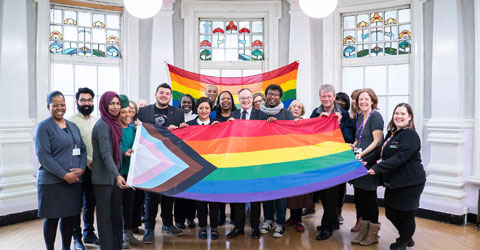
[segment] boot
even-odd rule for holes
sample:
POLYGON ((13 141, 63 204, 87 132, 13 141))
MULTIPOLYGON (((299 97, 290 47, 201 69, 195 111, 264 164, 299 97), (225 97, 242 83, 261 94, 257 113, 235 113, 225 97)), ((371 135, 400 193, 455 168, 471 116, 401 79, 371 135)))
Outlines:
POLYGON ((360 223, 362 219, 361 217, 359 218, 357 218, 356 225, 355 223, 354 227, 351 228, 351 232, 358 232, 360 228, 360 223))
POLYGON ((373 244, 378 243, 378 237, 379 239, 378 233, 380 229, 381 224, 379 223, 371 223, 370 221, 368 232, 366 238, 360 242, 360 245, 364 246, 368 246, 373 244))
POLYGON ((364 220, 361 220, 359 224, 359 232, 357 236, 350 242, 353 244, 358 244, 362 241, 367 237, 367 233, 369 232, 369 222, 364 220))

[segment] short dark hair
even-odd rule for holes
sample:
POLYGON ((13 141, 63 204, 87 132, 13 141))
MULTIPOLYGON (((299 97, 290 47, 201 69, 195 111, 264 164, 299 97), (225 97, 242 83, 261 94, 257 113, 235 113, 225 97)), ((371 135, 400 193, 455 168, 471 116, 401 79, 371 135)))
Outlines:
POLYGON ((270 86, 269 84, 265 90, 265 96, 267 96, 268 91, 271 90, 278 90, 280 93, 280 98, 282 97, 283 93, 283 92, 282 88, 278 85, 274 84, 270 84, 270 86))
POLYGON ((47 96, 47 103, 49 106, 52 102, 54 97, 59 96, 63 97, 65 100, 65 98, 62 92, 58 91, 55 90, 55 91, 50 92, 47 96))
POLYGON ((203 102, 207 102, 209 105, 211 110, 212 108, 212 107, 210 103, 208 98, 206 97, 201 97, 196 101, 195 105, 197 109, 198 108, 200 104, 205 103, 203 102))
POLYGON ((180 99, 180 101, 178 103, 178 108, 182 109, 182 99, 186 97, 186 98, 190 98, 192 103, 192 113, 196 113, 196 109, 195 100, 190 94, 184 94, 180 99))
POLYGON ((166 88, 170 90, 172 93, 172 89, 170 85, 166 83, 161 83, 163 84, 158 85, 155 92, 156 93, 158 92, 159 88, 166 88))
POLYGON ((344 101, 346 104, 346 109, 344 110, 349 111, 350 107, 350 100, 349 96, 346 93, 342 92, 338 92, 336 95, 336 96, 335 100, 339 100, 339 99, 344 101))
POLYGON ((78 102, 80 95, 81 94, 90 94, 93 99, 95 95, 93 90, 87 87, 82 87, 84 88, 79 88, 76 94, 75 93, 75 97, 78 102))

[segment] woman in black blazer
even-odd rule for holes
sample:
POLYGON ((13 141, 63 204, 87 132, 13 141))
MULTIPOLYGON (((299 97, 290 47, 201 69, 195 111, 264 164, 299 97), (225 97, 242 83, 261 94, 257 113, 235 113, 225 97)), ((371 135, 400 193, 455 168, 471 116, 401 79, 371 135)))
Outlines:
MULTIPOLYGON (((218 229, 217 231, 218 221, 219 203, 213 202, 195 201, 197 211, 197 215, 199 222, 200 229, 197 236, 201 239, 207 239, 207 215, 210 214, 211 239, 214 240, 218 239, 218 229)), ((195 105, 197 108, 197 112, 198 116, 194 119, 186 123, 182 123, 179 127, 187 127, 190 125, 212 125, 220 123, 211 117, 210 118, 211 108, 212 108, 208 101, 208 98, 204 97, 200 97, 197 101, 195 105)))
POLYGON ((382 144, 376 149, 375 153, 368 156, 363 159, 365 163, 377 163, 367 172, 372 175, 381 174, 383 178, 383 185, 386 187, 384 200, 386 217, 392 222, 399 232, 400 236, 396 241, 390 245, 390 249, 401 250, 411 247, 415 244, 412 238, 415 230, 415 211, 418 210, 420 197, 426 181, 426 175, 422 165, 420 152, 421 148, 421 142, 419 137, 415 130, 412 108, 409 104, 401 103, 395 107, 393 116, 387 127, 388 132, 382 144))

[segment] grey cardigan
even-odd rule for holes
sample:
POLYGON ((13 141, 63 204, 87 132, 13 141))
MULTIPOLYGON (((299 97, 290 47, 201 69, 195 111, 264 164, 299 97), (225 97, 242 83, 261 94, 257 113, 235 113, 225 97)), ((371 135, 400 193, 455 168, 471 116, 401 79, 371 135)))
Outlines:
POLYGON ((86 148, 81 138, 80 132, 77 126, 73 123, 65 119, 68 129, 68 133, 62 130, 55 122, 52 118, 47 118, 38 124, 35 135, 35 147, 38 158, 41 165, 38 174, 38 184, 52 184, 65 182, 63 178, 68 173, 71 168, 81 168, 85 171, 87 159, 86 148), (80 155, 73 156, 73 151, 75 144, 80 150, 80 155))
POLYGON ((121 160, 117 166, 114 161, 112 147, 111 131, 109 127, 105 121, 101 117, 95 125, 92 132, 93 159, 92 164, 92 184, 101 185, 116 185, 116 178, 119 174, 121 164, 121 160))

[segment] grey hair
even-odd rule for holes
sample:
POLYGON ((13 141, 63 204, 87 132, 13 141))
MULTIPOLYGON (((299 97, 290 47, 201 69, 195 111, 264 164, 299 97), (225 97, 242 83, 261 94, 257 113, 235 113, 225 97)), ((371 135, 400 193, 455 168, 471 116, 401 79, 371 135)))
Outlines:
POLYGON ((324 84, 322 85, 321 86, 319 92, 320 94, 322 91, 327 92, 333 92, 333 96, 334 95, 336 94, 335 87, 333 85, 329 84, 324 84))

